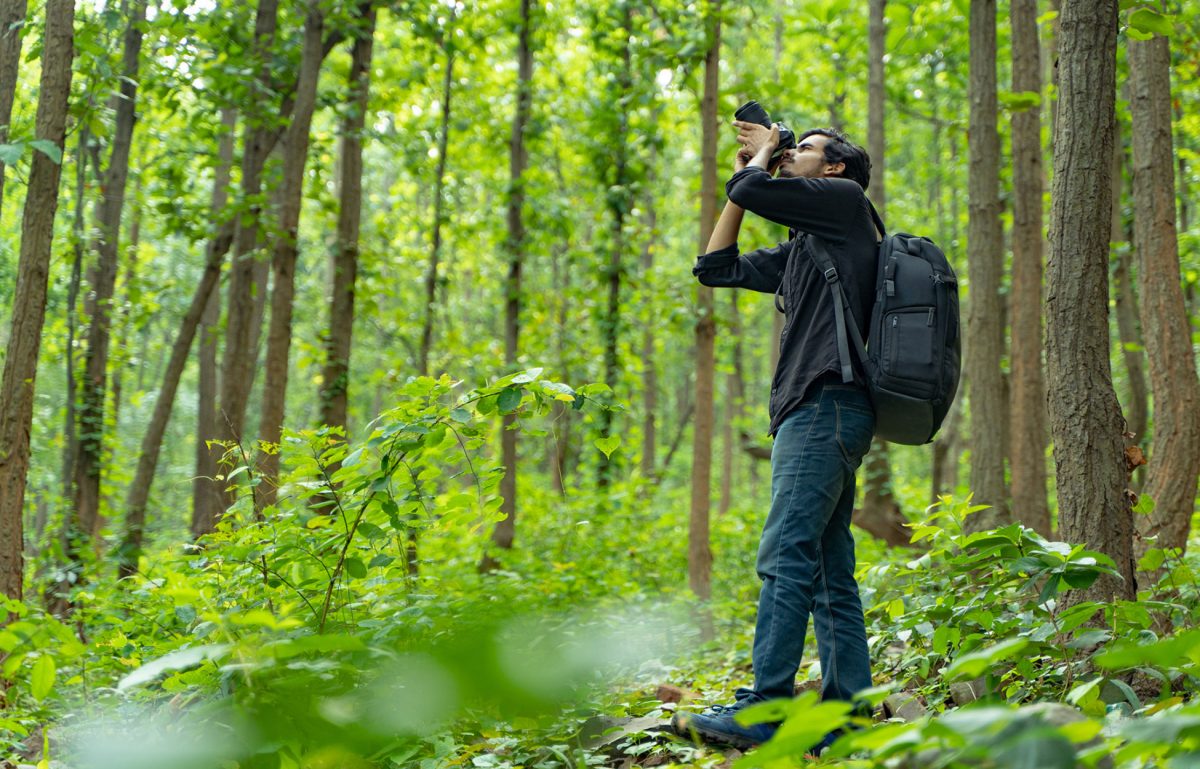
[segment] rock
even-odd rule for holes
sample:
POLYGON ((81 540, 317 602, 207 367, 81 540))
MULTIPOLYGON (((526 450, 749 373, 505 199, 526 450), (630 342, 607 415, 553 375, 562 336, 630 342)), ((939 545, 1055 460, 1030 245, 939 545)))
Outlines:
POLYGON ((949 689, 950 697, 957 706, 961 707, 980 698, 987 691, 985 681, 982 677, 969 681, 957 682, 950 685, 949 689))

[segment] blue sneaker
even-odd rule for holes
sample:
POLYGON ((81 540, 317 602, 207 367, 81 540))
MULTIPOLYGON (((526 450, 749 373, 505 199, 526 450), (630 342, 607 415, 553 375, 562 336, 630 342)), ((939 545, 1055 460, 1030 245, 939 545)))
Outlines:
POLYGON ((761 723, 748 726, 737 724, 734 715, 750 702, 744 700, 731 706, 713 705, 701 713, 677 712, 672 719, 672 726, 678 735, 691 739, 711 743, 731 746, 743 750, 757 746, 770 740, 778 729, 779 723, 761 723))

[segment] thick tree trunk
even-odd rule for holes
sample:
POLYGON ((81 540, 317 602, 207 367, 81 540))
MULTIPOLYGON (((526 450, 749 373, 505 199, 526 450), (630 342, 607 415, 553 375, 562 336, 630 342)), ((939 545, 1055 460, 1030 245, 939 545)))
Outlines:
MULTIPOLYGON (((223 258, 229 247, 232 231, 224 230, 224 241, 213 239, 208 244, 204 268, 173 345, 155 403, 155 407, 142 441, 134 479, 130 486, 126 503, 125 531, 118 555, 118 575, 123 578, 136 572, 143 545, 146 509, 164 436, 167 428, 178 388, 194 338, 204 316, 214 304, 211 299, 219 293, 215 289, 219 280, 223 258)), ((228 109, 223 112, 223 123, 226 131, 221 140, 219 152, 220 162, 215 175, 211 203, 214 219, 220 221, 227 201, 233 150, 234 113, 228 109)), ((193 530, 197 520, 193 515, 193 530)), ((215 368, 215 359, 210 363, 215 368)))
POLYGON ((432 237, 429 261, 425 279, 425 299, 424 316, 417 365, 417 373, 423 377, 429 374, 429 359, 432 347, 442 241, 442 227, 444 216, 444 187, 451 114, 451 100, 453 93, 453 70, 456 52, 452 38, 454 10, 444 32, 443 47, 446 57, 442 91, 440 128, 438 142, 438 160, 436 166, 434 182, 434 206, 431 228, 432 237))
POLYGON ((317 0, 309 0, 307 5, 303 47, 293 116, 285 142, 278 235, 273 248, 271 306, 259 435, 261 445, 271 447, 258 453, 257 464, 260 485, 255 497, 255 508, 258 513, 276 502, 279 482, 281 436, 285 411, 299 235, 298 231, 303 197, 303 181, 308 152, 310 130, 316 103, 317 86, 321 68, 324 17, 317 0))
MULTIPOLYGON (((26 0, 5 0, 0 6, 0 143, 6 143, 9 138, 9 128, 14 104, 27 6, 26 0)), ((2 210, 5 178, 5 165, 0 161, 0 210, 2 210)))
POLYGON ((1004 351, 1003 301, 1000 292, 1003 252, 999 191, 999 140, 997 128, 996 41, 996 0, 972 0, 970 10, 969 220, 968 245, 969 307, 965 369, 970 383, 971 413, 971 483, 975 503, 991 506, 966 521, 971 532, 1000 525, 1008 521, 1002 441, 997 440, 996 426, 1008 419, 999 364, 1004 351))
MULTIPOLYGON (((505 287, 505 365, 509 373, 516 370, 520 346, 520 313, 522 301, 522 273, 525 256, 526 237, 523 210, 525 200, 524 177, 528 159, 525 137, 531 111, 532 95, 531 0, 521 0, 517 55, 518 63, 517 96, 510 140, 510 183, 506 214, 507 236, 505 247, 510 264, 505 287)), ((505 469, 500 488, 502 498, 501 513, 504 517, 495 526, 492 533, 492 544, 503 550, 512 549, 517 511, 517 438, 515 413, 502 416, 502 463, 505 469)), ((498 564, 485 556, 482 568, 489 569, 498 564)))
POLYGON ((1141 550, 1151 547, 1186 550, 1195 503, 1200 465, 1200 386, 1192 344, 1191 330, 1183 293, 1177 237, 1170 89, 1171 65, 1168 39, 1159 35, 1148 41, 1129 41, 1129 63, 1131 72, 1134 209, 1134 243, 1138 258, 1138 291, 1144 340, 1154 406, 1154 427, 1144 492, 1156 502, 1151 515, 1138 520, 1141 550), (1154 544, 1144 541, 1146 536, 1158 536, 1154 544))
POLYGON ((1133 520, 1125 489, 1128 476, 1122 435, 1124 423, 1112 384, 1109 358, 1108 297, 1108 232, 1111 213, 1111 178, 1112 128, 1114 119, 1117 0, 1062 0, 1059 111, 1056 127, 1047 294, 1047 360, 1049 404, 1056 468, 1060 535, 1068 542, 1083 543, 1112 557, 1120 577, 1101 576, 1090 588, 1078 592, 1071 600, 1132 599, 1136 593, 1132 552, 1133 520))
MULTIPOLYGON (((693 435, 693 453, 688 558, 690 587, 697 597, 706 602, 710 597, 712 557, 709 528, 711 496, 711 472, 714 406, 714 351, 715 329, 713 289, 698 285, 699 313, 695 328, 696 350, 695 419, 693 435)), ((718 107, 721 25, 720 21, 721 1, 716 0, 709 8, 709 48, 705 56, 704 85, 701 106, 701 194, 698 253, 706 252, 717 214, 717 152, 719 120, 718 107)))
POLYGON ((354 40, 348 86, 350 107, 343 121, 341 138, 340 199, 337 238, 332 268, 333 275, 330 305, 329 333, 320 394, 320 420, 322 424, 341 428, 347 433, 347 411, 349 376, 349 362, 351 353, 362 202, 362 136, 369 104, 369 88, 376 14, 372 8, 354 40))
POLYGON ((1113 276, 1113 284, 1119 336, 1130 392, 1125 413, 1127 432, 1132 433, 1134 444, 1144 444, 1147 436, 1148 420, 1148 388, 1145 377, 1142 339, 1139 327, 1139 312, 1137 298, 1133 285, 1131 268, 1132 256, 1127 245, 1122 245, 1127 239, 1121 213, 1122 185, 1124 157, 1120 139, 1118 121, 1114 126, 1114 152, 1112 192, 1113 197, 1110 242, 1116 246, 1117 261, 1113 276))
MULTIPOLYGON (((221 497, 212 479, 219 472, 215 452, 207 446, 207 441, 214 437, 217 416, 218 376, 217 359, 220 312, 220 291, 211 290, 200 321, 198 351, 198 376, 196 466, 193 482, 192 535, 198 537, 214 528, 220 509, 221 497)), ((228 202, 233 158, 237 113, 232 107, 222 110, 222 134, 219 146, 219 163, 216 170, 210 205, 213 221, 226 223, 209 242, 205 263, 222 261, 231 243, 234 232, 225 209, 228 202)))
POLYGON ((90 275, 89 326, 84 376, 81 383, 78 419, 78 449, 74 467, 74 518, 70 537, 91 538, 100 528, 100 485, 105 427, 104 411, 107 388, 107 371, 111 338, 112 300, 119 260, 119 237, 134 124, 139 64, 145 6, 144 0, 133 0, 125 10, 129 15, 124 40, 123 62, 119 98, 115 98, 115 126, 110 157, 102 185, 103 195, 97 206, 96 221, 99 237, 95 244, 97 258, 90 275))
MULTIPOLYGON (((1015 519, 1049 537, 1051 529, 1047 492, 1045 449, 1047 444, 1045 387, 1042 363, 1043 184, 1040 103, 1037 107, 1012 113, 1013 202, 1010 381, 1011 386, 1010 415, 1012 505, 1015 519)), ((1011 0, 1013 91, 1041 94, 1040 53, 1037 24, 1037 0, 1011 0)))
MULTIPOLYGON (((16 285, 14 290, 11 328, 0 388, 0 593, 19 600, 23 594, 23 509, 37 363, 42 335, 53 233, 61 165, 39 151, 32 158, 23 216, 16 285)), ((47 0, 45 7, 45 28, 35 133, 38 139, 49 141, 62 152, 72 69, 74 0, 47 0)))

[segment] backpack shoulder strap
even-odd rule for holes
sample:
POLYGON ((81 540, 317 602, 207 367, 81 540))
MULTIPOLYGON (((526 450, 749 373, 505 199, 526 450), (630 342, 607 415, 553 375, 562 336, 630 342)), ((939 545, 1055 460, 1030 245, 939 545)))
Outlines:
POLYGON ((810 236, 808 240, 811 254, 819 270, 823 275, 829 288, 834 307, 836 332, 842 378, 844 383, 853 383, 853 372, 850 342, 852 340, 860 361, 865 366, 869 366, 866 348, 859 329, 844 293, 838 272, 824 242, 818 237, 810 236), (851 322, 847 325, 846 318, 847 313, 851 316, 851 322))

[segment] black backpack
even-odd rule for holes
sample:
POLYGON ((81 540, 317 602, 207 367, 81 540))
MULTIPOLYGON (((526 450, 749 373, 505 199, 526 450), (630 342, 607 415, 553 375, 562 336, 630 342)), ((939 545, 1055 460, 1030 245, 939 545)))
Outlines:
POLYGON ((884 237, 879 249, 875 297, 866 344, 853 318, 832 259, 820 238, 810 237, 811 251, 818 267, 827 280, 835 308, 839 355, 844 383, 853 381, 850 341, 867 377, 868 390, 876 412, 876 436, 899 444, 920 445, 932 441, 948 412, 959 383, 961 351, 957 279, 944 253, 930 239, 902 233, 884 237))

